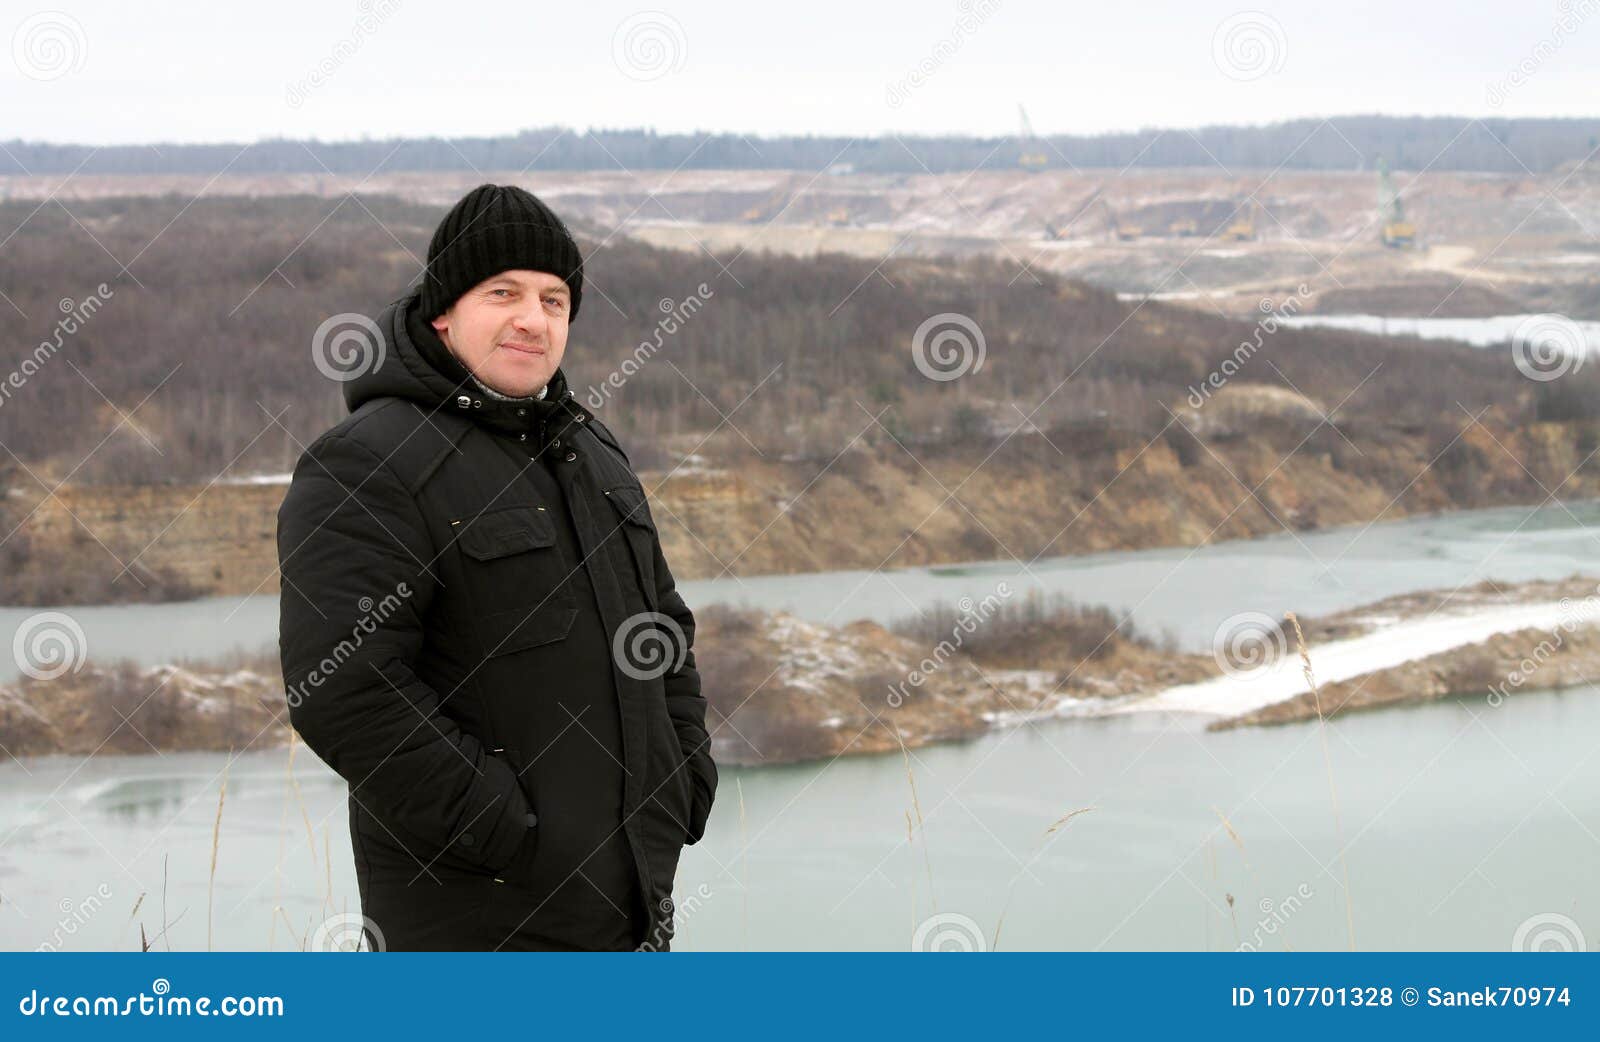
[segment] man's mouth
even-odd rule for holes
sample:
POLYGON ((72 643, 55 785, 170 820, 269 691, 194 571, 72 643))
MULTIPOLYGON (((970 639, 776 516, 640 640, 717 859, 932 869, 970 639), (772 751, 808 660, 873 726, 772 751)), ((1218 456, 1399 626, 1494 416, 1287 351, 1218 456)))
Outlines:
POLYGON ((539 355, 543 355, 547 353, 545 349, 536 345, 513 342, 504 342, 500 346, 505 349, 526 354, 539 355))

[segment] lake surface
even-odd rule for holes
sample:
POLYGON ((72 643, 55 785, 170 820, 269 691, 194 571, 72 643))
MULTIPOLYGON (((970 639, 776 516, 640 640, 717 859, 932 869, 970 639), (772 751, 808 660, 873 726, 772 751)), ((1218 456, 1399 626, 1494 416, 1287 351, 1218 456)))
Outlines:
MULTIPOLYGON (((1600 571, 1600 502, 1585 501, 1461 512, 1186 547, 887 570, 849 571, 682 582, 679 588, 692 609, 719 601, 790 612, 817 622, 840 624, 863 618, 885 622, 910 616, 933 601, 981 600, 1005 581, 1014 593, 1061 594, 1083 604, 1105 604, 1155 633, 1171 631, 1187 649, 1209 649, 1219 622, 1241 611, 1326 613, 1417 589, 1458 587, 1490 578, 1510 582, 1600 571)), ((61 608, 81 626, 90 661, 126 658, 151 666, 184 657, 204 659, 236 651, 276 650, 277 596, 255 596, 148 605, 61 608)), ((0 607, 0 634, 12 634, 42 608, 0 607)), ((12 656, 0 654, 0 683, 15 680, 18 671, 12 656)))
MULTIPOLYGON (((1080 949, 1341 949, 1350 943, 1342 878, 1348 870, 1356 946, 1362 949, 1508 949, 1520 925, 1537 915, 1564 914, 1600 938, 1600 691, 1523 694, 1494 709, 1480 703, 1443 703, 1350 716, 1327 725, 1338 814, 1315 724, 1205 734, 1195 718, 1157 715, 1041 723, 912 753, 922 827, 908 843, 906 815, 916 815, 903 761, 897 754, 759 769, 726 768, 706 838, 686 851, 678 876, 679 950, 907 949, 921 924, 940 914, 947 930, 1003 950, 1080 949), (1048 835, 1051 823, 1086 805, 1095 807, 1048 835)), ((211 839, 224 756, 186 754, 73 762, 62 758, 6 768, 0 796, 0 947, 138 950, 140 923, 158 933, 164 880, 173 949, 205 949, 211 839)), ((331 913, 357 909, 341 781, 301 750, 297 758, 301 805, 286 782, 286 751, 249 752, 229 765, 211 910, 216 949, 297 949, 331 913)))
POLYGON ((1550 337, 1591 352, 1600 350, 1600 322, 1572 320, 1556 316, 1536 314, 1506 315, 1478 318, 1416 317, 1391 317, 1360 314, 1307 314, 1280 317, 1278 321, 1288 327, 1321 327, 1369 333, 1385 336, 1414 336, 1418 338, 1459 341, 1478 347, 1501 347, 1521 337, 1550 337))
MULTIPOLYGON (((1355 715, 1329 723, 1205 733, 1201 717, 1158 714, 1031 723, 968 742, 913 751, 916 805, 900 755, 766 768, 726 768, 706 839, 686 850, 678 881, 679 949, 909 948, 917 938, 969 939, 1002 949, 1322 949, 1349 945, 1348 913, 1359 949, 1506 948, 1534 916, 1562 916, 1600 944, 1600 691, 1521 694, 1494 708, 1477 698, 1355 715), (1093 806, 1050 834, 1052 822, 1093 806), (923 820, 909 843, 906 821, 923 820)), ((190 949, 215 948, 298 948, 330 914, 357 909, 342 782, 302 748, 295 757, 298 792, 289 784, 286 749, 244 753, 40 759, 0 767, 0 948, 138 949, 139 926, 160 931, 163 888, 172 947, 190 949), (224 767, 228 770, 214 889, 207 899, 213 828, 224 767)), ((691 605, 738 599, 827 621, 902 616, 933 600, 986 595, 1002 580, 1113 605, 1153 629, 1171 628, 1190 646, 1208 646, 1220 620, 1240 610, 1326 612, 1412 589, 1600 572, 1600 503, 1472 512, 1215 545, 1003 564, 682 584, 691 605)), ((153 660, 272 640, 271 598, 252 598, 224 628, 212 622, 242 602, 97 609, 80 615, 91 649, 130 648, 153 660)))

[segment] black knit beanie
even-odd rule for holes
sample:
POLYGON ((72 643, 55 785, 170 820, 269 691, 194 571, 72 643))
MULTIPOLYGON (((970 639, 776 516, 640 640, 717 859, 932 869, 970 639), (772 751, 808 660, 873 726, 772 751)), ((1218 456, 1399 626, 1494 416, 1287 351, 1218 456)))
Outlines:
POLYGON ((505 270, 520 269, 546 272, 566 280, 571 296, 569 322, 578 315, 582 289, 582 255, 564 223, 537 197, 520 187, 485 184, 473 189, 446 214, 431 239, 420 294, 421 317, 431 320, 449 309, 467 289, 505 270))

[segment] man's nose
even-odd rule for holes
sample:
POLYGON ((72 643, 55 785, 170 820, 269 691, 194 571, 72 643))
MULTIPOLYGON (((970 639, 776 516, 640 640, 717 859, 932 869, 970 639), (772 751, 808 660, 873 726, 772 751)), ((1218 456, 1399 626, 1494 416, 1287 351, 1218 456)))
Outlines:
POLYGON ((541 300, 535 300, 531 307, 526 307, 519 310, 513 319, 513 324, 519 332, 538 335, 542 336, 546 332, 548 324, 548 317, 545 313, 541 300))

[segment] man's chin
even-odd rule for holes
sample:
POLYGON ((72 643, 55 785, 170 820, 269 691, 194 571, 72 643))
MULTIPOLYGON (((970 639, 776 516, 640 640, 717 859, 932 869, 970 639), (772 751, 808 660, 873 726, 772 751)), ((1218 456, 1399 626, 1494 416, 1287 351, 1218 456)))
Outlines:
POLYGON ((529 397, 535 395, 549 383, 550 374, 533 375, 526 373, 518 373, 509 375, 501 373, 480 374, 478 378, 488 386, 499 393, 513 397, 529 397))

